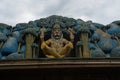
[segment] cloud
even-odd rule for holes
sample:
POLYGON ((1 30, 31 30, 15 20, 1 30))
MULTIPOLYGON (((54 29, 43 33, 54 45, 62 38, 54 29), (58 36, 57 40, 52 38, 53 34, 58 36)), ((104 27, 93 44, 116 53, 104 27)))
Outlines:
POLYGON ((4 23, 9 24, 14 26, 15 24, 20 23, 26 22, 27 23, 29 21, 38 19, 43 17, 47 17, 51 15, 60 15, 70 17, 77 19, 79 18, 85 20, 85 21, 89 20, 93 20, 92 21, 104 24, 108 24, 113 21, 116 20, 118 20, 120 15, 120 10, 119 5, 120 1, 118 0, 11 0, 1 0, 0 7, 0 23, 4 23))

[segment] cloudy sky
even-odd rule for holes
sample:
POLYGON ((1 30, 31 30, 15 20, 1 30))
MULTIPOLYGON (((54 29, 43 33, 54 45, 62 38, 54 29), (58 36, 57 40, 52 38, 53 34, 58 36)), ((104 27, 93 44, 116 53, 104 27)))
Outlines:
POLYGON ((47 17, 51 15, 60 15, 68 17, 71 17, 77 19, 79 18, 85 21, 90 20, 94 21, 95 22, 101 23, 106 25, 107 24, 111 23, 111 22, 116 20, 120 20, 120 0, 0 0, 0 23, 5 23, 13 26, 18 23, 22 23, 26 22, 27 23, 29 21, 47 17))

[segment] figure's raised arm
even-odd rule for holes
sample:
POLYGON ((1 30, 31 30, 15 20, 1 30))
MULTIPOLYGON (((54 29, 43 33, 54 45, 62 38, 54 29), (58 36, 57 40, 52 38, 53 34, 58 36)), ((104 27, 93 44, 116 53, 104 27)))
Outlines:
POLYGON ((44 36, 45 28, 44 27, 40 29, 41 33, 40 36, 41 44, 44 40, 44 36))
POLYGON ((71 42, 75 41, 74 40, 73 28, 72 30, 72 28, 69 28, 68 31, 70 38, 71 42))

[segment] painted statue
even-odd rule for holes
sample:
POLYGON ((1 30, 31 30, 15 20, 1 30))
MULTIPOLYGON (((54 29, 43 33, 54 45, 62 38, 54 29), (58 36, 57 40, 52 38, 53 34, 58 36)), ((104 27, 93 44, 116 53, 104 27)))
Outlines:
POLYGON ((77 19, 60 16, 56 15, 53 15, 48 17, 39 19, 32 21, 27 22, 29 23, 19 23, 14 26, 9 25, 2 23, 0 23, 0 60, 13 59, 31 59, 42 58, 45 56, 44 55, 48 58, 61 58, 71 56, 71 57, 88 58, 99 58, 97 57, 104 58, 116 58, 120 57, 120 20, 115 21, 107 25, 102 25, 104 24, 97 23, 90 21, 88 21, 86 22, 80 19, 77 19), (41 28, 41 26, 44 26, 44 28, 41 28), (40 36, 37 35, 41 34, 40 35, 40 36), (74 36, 73 34, 74 31, 74 36), (69 37, 68 35, 69 33, 69 37))
POLYGON ((42 28, 41 30, 41 34, 40 37, 41 41, 42 45, 41 43, 41 48, 43 51, 46 57, 51 58, 62 58, 66 56, 70 53, 71 49, 73 49, 73 43, 72 43, 74 39, 74 36, 72 32, 72 29, 69 28, 68 30, 70 37, 71 41, 69 41, 64 38, 63 37, 62 29, 60 27, 59 22, 56 21, 53 27, 52 31, 51 38, 46 41, 44 41, 44 36, 45 38, 44 34, 44 30, 46 29, 42 28))

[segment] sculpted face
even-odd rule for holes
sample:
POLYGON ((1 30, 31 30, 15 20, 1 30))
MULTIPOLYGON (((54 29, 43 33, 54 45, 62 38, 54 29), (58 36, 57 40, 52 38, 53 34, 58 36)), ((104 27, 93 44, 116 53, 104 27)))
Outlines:
POLYGON ((61 27, 55 27, 53 30, 53 35, 54 39, 58 40, 59 39, 62 37, 62 32, 60 28, 61 27))
POLYGON ((52 31, 53 37, 53 38, 57 40, 61 38, 62 36, 62 31, 60 27, 61 26, 56 25, 56 27, 55 25, 52 31))

